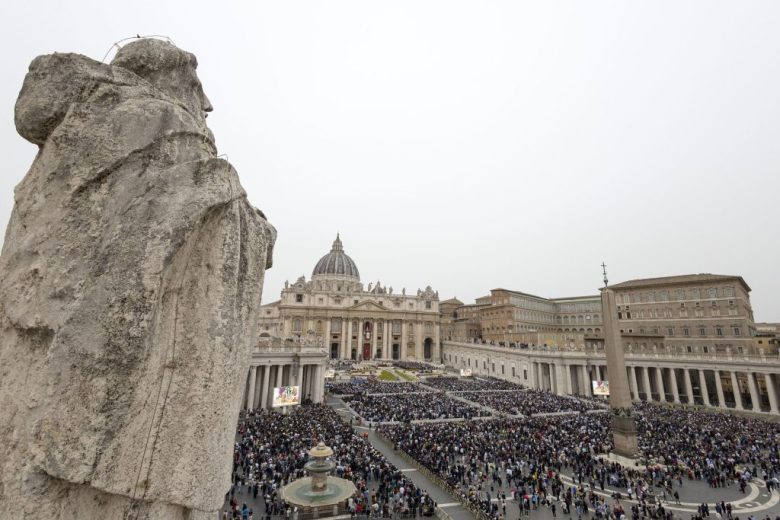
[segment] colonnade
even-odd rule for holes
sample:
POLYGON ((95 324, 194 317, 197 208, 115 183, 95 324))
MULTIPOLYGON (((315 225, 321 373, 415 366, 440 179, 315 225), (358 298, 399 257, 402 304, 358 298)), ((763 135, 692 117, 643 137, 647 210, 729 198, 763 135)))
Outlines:
MULTIPOLYGON (((626 352, 626 369, 632 400, 668 403, 694 404, 708 407, 780 414, 780 356, 722 355, 692 356, 670 353, 648 355, 626 352)), ((592 380, 609 380, 604 352, 592 350, 521 349, 444 341, 443 361, 454 369, 470 368, 475 375, 485 375, 509 380, 537 389, 543 389, 562 395, 569 394, 592 395, 592 380)))
POLYGON ((324 386, 325 364, 301 364, 297 363, 275 364, 270 363, 262 365, 252 365, 249 369, 243 407, 250 410, 255 409, 270 409, 272 405, 274 388, 285 386, 300 386, 300 400, 302 401, 307 398, 316 403, 322 402, 324 395, 324 386))

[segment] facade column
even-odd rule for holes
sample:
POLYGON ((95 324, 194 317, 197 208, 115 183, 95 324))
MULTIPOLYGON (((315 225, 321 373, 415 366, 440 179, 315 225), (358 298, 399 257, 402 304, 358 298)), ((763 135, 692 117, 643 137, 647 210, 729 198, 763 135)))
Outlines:
POLYGON ((721 408, 726 408, 725 398, 719 369, 714 371, 716 388, 718 400, 718 406, 721 408))
POLYGON ((418 362, 424 359, 423 353, 422 340, 423 327, 421 322, 415 322, 415 358, 418 362))
POLYGON ((384 359, 392 359, 392 344, 393 340, 392 329, 393 320, 385 320, 386 333, 385 331, 386 337, 386 343, 384 353, 384 359))
POLYGON ((401 323, 401 342, 399 355, 399 359, 402 360, 406 359, 406 352, 408 340, 408 330, 409 324, 403 320, 401 323))
POLYGON ((735 371, 731 371, 731 375, 732 387, 735 400, 735 410, 743 410, 744 408, 743 406, 741 392, 737 375, 735 371))
POLYGON ((330 357, 332 338, 332 322, 330 317, 327 316, 325 326, 325 335, 323 344, 326 349, 327 356, 330 357))
POLYGON ((432 360, 437 364, 442 362, 441 347, 441 343, 440 324, 433 322, 433 331, 432 360))
POLYGON ((776 414, 780 413, 780 410, 778 406, 778 400, 777 389, 775 385, 774 379, 774 375, 769 373, 765 373, 764 375, 766 387, 770 405, 770 412, 776 414))
POLYGON ((761 410, 759 396, 753 372, 746 372, 748 383, 752 404, 752 410, 755 412, 760 412, 761 410))
POLYGON ((688 402, 689 405, 694 404, 694 400, 693 393, 690 371, 687 367, 684 370, 684 380, 688 402))
POLYGON ((706 384, 705 373, 703 369, 698 370, 699 373, 700 389, 702 396, 703 401, 705 406, 711 406, 709 399, 709 395, 706 384))
POLYGON ((260 404, 259 408, 266 409, 268 408, 268 390, 270 379, 270 365, 263 365, 263 384, 260 404))
POLYGON ((299 386, 299 396, 303 391, 303 371, 304 365, 299 362, 298 367, 296 378, 296 385, 299 386))
POLYGON ((602 381, 601 369, 600 365, 595 365, 596 376, 596 380, 601 381, 602 381))
POLYGON ((676 370, 673 366, 670 370, 670 382, 672 389, 673 399, 674 403, 680 404, 680 399, 679 392, 676 375, 676 370))
POLYGON ((343 358, 347 359, 351 359, 352 343, 352 337, 354 333, 353 328, 353 319, 349 318, 347 325, 346 347, 344 353, 343 358))
POLYGON ((250 366, 248 376, 249 374, 249 386, 247 394, 247 399, 246 410, 253 410, 255 405, 255 390, 257 371, 257 366, 250 366))
POLYGON ((650 381, 649 376, 649 367, 643 365, 642 369, 643 383, 645 388, 646 398, 648 402, 653 401, 652 394, 652 390, 650 381))
POLYGON ((656 385, 658 389, 659 395, 659 402, 666 402, 665 387, 663 379, 663 367, 655 367, 656 377, 656 385))
POLYGON ((533 389, 537 388, 537 367, 535 362, 529 359, 529 364, 528 375, 529 377, 528 386, 533 389))
POLYGON ((318 398, 317 402, 322 404, 324 396, 324 365, 316 365, 316 373, 317 377, 315 379, 317 387, 315 392, 318 398))
POLYGON ((574 394, 572 378, 571 371, 571 366, 567 364, 563 365, 566 375, 567 393, 570 394, 574 394))
POLYGON ((371 360, 376 358, 378 339, 377 340, 378 334, 378 320, 374 320, 372 324, 372 337, 371 356, 371 360))

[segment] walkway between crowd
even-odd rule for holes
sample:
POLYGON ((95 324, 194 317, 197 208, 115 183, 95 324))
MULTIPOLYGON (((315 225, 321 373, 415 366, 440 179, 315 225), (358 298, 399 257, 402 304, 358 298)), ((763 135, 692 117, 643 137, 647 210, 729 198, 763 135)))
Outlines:
MULTIPOLYGON (((387 460, 397 467, 420 488, 427 491, 441 509, 455 520, 474 520, 474 515, 465 509, 458 503, 454 501, 453 497, 412 466, 385 441, 377 436, 374 430, 364 426, 354 425, 353 429, 362 434, 367 434, 368 441, 387 458, 387 460)), ((354 418, 350 410, 346 408, 340 400, 332 396, 328 399, 327 404, 334 408, 347 422, 354 418)), ((353 424, 358 423, 354 419, 353 424)))

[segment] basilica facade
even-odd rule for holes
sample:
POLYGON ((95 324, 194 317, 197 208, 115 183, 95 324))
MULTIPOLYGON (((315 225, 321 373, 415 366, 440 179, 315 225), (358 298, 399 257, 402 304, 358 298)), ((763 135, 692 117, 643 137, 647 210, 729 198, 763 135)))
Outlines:
POLYGON ((317 262, 308 281, 302 276, 293 283, 286 282, 279 300, 261 307, 260 326, 261 335, 289 338, 310 338, 324 346, 330 359, 367 360, 411 360, 440 362, 440 317, 438 293, 429 286, 412 294, 407 294, 404 288, 400 293, 378 282, 363 286, 356 264, 345 252, 339 236, 337 236, 330 251, 317 262))

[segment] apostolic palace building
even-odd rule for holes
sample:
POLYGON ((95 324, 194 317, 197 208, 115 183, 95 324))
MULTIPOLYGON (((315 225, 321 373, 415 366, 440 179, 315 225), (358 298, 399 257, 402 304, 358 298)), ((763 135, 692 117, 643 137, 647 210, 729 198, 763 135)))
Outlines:
MULTIPOLYGON (((604 350, 603 317, 599 294, 552 299, 499 287, 468 305, 455 298, 439 302, 438 294, 429 287, 408 295, 376 282, 363 286, 356 264, 346 253, 338 235, 330 251, 315 264, 310 281, 301 276, 295 283, 286 282, 279 300, 261 307, 260 338, 248 380, 245 407, 269 405, 268 390, 286 384, 301 384, 304 396, 321 401, 326 359, 359 361, 429 361, 457 369, 469 369, 476 375, 487 375, 562 394, 590 394, 593 380, 608 380, 604 350)), ((780 324, 754 322, 749 286, 741 276, 694 274, 626 281, 608 286, 614 291, 632 399, 682 403, 780 414, 780 324)))

